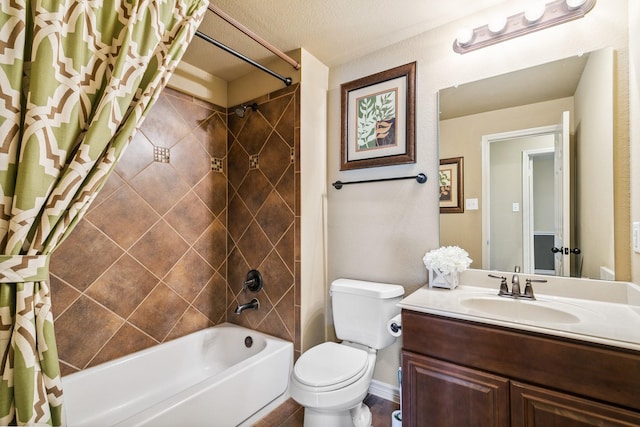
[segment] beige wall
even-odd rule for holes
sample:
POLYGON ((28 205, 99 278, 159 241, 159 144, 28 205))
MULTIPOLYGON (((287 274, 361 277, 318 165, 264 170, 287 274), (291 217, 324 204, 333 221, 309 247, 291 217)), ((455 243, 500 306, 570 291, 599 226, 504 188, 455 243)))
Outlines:
MULTIPOLYGON (((582 273, 583 277, 600 278, 599 266, 606 267, 622 275, 619 279, 628 280, 628 250, 623 254, 618 253, 619 263, 614 258, 615 245, 614 238, 614 216, 609 207, 614 205, 614 179, 610 171, 614 171, 613 111, 614 55, 609 48, 591 54, 575 94, 575 127, 576 142, 577 196, 576 217, 578 221, 577 230, 589 230, 578 237, 577 246, 582 250, 585 260, 582 273)), ((618 227, 628 230, 628 220, 624 220, 618 227)))
POLYGON ((329 69, 309 53, 302 49, 301 108, 300 146, 301 164, 301 202, 302 216, 298 222, 301 232, 301 273, 300 318, 302 351, 326 340, 325 325, 327 289, 326 282, 325 230, 326 208, 326 129, 316 124, 326 123, 327 105, 327 89, 329 69))
MULTIPOLYGON (((420 185, 407 181, 352 186, 328 191, 328 281, 341 277, 350 277, 403 284, 409 293, 426 282, 426 272, 421 260, 425 252, 439 245, 438 189, 434 178, 438 168, 437 129, 437 91, 442 88, 516 70, 609 46, 618 50, 618 87, 626 92, 628 44, 626 23, 629 5, 626 0, 600 1, 585 18, 463 55, 455 54, 450 47, 460 26, 476 27, 486 23, 492 11, 455 22, 331 69, 329 79, 328 146, 328 181, 345 181, 407 175, 423 172, 430 178, 426 185, 420 185), (340 172, 340 84, 413 61, 417 61, 416 141, 417 161, 414 165, 395 166, 340 172)), ((395 376, 399 361, 400 342, 380 352, 375 378, 390 384, 396 384, 395 376)), ((620 104, 616 131, 623 139, 628 127, 626 100, 617 99, 620 104)))
MULTIPOLYGON (((640 222, 640 120, 636 120, 640 115, 640 2, 632 1, 629 4, 629 33, 630 82, 629 86, 630 98, 630 117, 637 118, 630 121, 630 128, 631 150, 630 156, 631 162, 630 166, 631 184, 631 217, 632 221, 640 222)), ((632 252, 631 256, 632 268, 632 280, 636 283, 640 282, 640 253, 632 252)))

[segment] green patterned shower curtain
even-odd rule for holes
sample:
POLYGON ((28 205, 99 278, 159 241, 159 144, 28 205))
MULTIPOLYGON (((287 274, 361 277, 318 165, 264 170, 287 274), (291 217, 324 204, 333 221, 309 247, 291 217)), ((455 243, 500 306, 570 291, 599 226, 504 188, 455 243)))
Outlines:
POLYGON ((49 256, 75 226, 105 182, 147 112, 166 84, 202 19, 207 7, 206 0, 3 0, 0 4, 0 353, 0 425, 64 424, 61 378, 55 340, 48 272, 49 256))

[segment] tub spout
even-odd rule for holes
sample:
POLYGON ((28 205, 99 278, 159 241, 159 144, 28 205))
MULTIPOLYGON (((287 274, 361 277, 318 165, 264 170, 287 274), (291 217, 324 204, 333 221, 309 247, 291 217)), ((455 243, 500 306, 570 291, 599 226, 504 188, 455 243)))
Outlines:
POLYGON ((259 301, 257 298, 253 298, 250 302, 243 304, 239 304, 235 310, 235 314, 241 314, 244 310, 251 309, 258 309, 260 305, 259 301))

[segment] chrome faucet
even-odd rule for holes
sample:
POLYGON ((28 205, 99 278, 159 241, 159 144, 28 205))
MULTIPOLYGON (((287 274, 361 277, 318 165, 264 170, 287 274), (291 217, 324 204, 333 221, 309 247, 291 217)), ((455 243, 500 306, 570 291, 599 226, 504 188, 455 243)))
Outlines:
POLYGON ((240 314, 245 310, 250 309, 258 309, 260 305, 259 301, 257 298, 253 298, 250 302, 243 304, 239 304, 235 310, 234 313, 239 315, 240 314))
POLYGON ((520 267, 516 265, 512 279, 512 288, 510 292, 507 283, 507 278, 503 276, 498 276, 490 274, 487 276, 501 280, 498 296, 508 297, 517 299, 520 298, 535 300, 532 284, 533 282, 544 283, 548 281, 544 279, 535 279, 527 278, 525 288, 522 294, 520 290, 520 283, 518 273, 520 273, 520 267))
POLYGON ((520 296, 520 285, 518 273, 520 273, 520 266, 515 266, 514 273, 511 281, 512 283, 512 287, 511 292, 512 296, 516 297, 520 296))

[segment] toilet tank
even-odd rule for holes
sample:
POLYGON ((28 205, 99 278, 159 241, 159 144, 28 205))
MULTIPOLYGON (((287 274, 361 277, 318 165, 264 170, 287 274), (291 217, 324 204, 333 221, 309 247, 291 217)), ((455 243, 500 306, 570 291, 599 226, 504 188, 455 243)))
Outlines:
POLYGON ((377 349, 382 349, 392 344, 396 340, 387 330, 387 324, 390 319, 400 313, 400 309, 397 305, 404 295, 404 288, 399 285, 348 279, 337 279, 330 285, 330 293, 332 301, 332 311, 336 336, 341 340, 360 344, 377 349))

